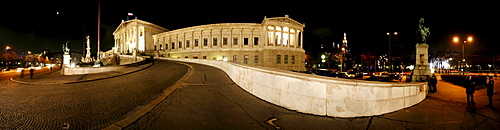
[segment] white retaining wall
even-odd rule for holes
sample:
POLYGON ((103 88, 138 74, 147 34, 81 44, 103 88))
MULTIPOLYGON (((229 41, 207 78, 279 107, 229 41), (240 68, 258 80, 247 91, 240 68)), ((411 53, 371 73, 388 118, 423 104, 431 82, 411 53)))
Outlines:
POLYGON ((409 107, 418 103, 425 99, 427 92, 427 87, 425 83, 395 83, 336 78, 306 74, 264 67, 259 66, 245 65, 231 62, 215 60, 199 59, 167 58, 160 58, 170 60, 197 63, 213 66, 225 71, 232 80, 243 89, 259 98, 279 106, 305 113, 336 117, 356 117, 380 115, 409 107))

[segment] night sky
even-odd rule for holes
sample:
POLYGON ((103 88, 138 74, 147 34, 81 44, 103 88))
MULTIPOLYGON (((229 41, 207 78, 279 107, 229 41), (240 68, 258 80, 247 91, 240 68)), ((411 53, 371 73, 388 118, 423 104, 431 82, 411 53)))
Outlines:
MULTIPOLYGON (((195 1, 177 2, 158 2, 143 0, 134 2, 101 0, 101 50, 109 50, 114 44, 112 33, 122 20, 126 20, 128 11, 132 13, 139 19, 150 22, 170 30, 200 25, 219 23, 261 23, 264 17, 282 17, 286 15, 301 23, 305 23, 304 48, 308 52, 317 52, 322 44, 326 47, 331 47, 332 43, 341 43, 345 31, 352 53, 370 52, 376 54, 386 53, 388 49, 388 37, 385 33, 397 31, 398 35, 393 37, 392 46, 392 54, 410 54, 414 50, 416 42, 416 30, 418 26, 418 21, 421 17, 425 17, 425 26, 430 26, 429 51, 434 52, 440 50, 461 50, 461 45, 452 43, 452 36, 459 35, 464 37, 470 35, 474 36, 474 42, 465 45, 466 53, 483 54, 500 54, 494 50, 498 47, 500 32, 499 9, 492 3, 445 5, 417 4, 399 5, 384 3, 379 3, 359 5, 331 2, 324 3, 320 2, 304 1, 300 4, 292 3, 273 3, 256 1, 225 3, 210 2, 191 5, 195 1), (392 6, 376 6, 381 4, 386 4, 392 6)), ((12 2, 2 3, 2 14, 0 22, 0 45, 3 49, 7 45, 19 52, 25 52, 29 50, 35 53, 41 53, 46 47, 52 52, 61 52, 61 45, 67 41, 72 51, 82 52, 84 45, 84 35, 90 35, 92 47, 92 52, 96 52, 97 36, 97 10, 98 0, 81 2, 69 1, 29 2, 12 2)))

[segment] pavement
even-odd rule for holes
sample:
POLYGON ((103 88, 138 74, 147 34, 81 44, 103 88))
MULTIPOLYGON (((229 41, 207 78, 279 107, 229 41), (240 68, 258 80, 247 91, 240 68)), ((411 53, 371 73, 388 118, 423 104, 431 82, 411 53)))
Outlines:
MULTIPOLYGON (((478 86, 474 95, 476 104, 471 106, 467 105, 465 89, 464 87, 449 83, 440 79, 440 75, 438 75, 438 82, 437 86, 438 90, 436 93, 431 93, 421 102, 411 107, 385 114, 371 117, 368 125, 365 129, 380 129, 387 128, 381 126, 400 125, 407 129, 500 129, 500 112, 496 109, 500 108, 500 94, 493 94, 493 107, 488 107, 488 98, 486 95, 486 88, 482 86, 478 86)), ((60 68, 55 68, 52 70, 45 70, 36 72, 32 80, 27 74, 22 80, 19 76, 11 78, 11 81, 26 84, 63 84, 83 82, 115 77, 144 69, 152 65, 152 63, 130 67, 120 70, 103 73, 80 75, 60 75, 60 68)), ((495 79, 495 90, 500 91, 500 79, 495 79)))
POLYGON ((106 72, 99 73, 95 73, 80 75, 60 75, 61 71, 60 67, 55 67, 50 70, 46 68, 39 70, 35 70, 33 77, 30 79, 29 70, 25 70, 24 79, 19 76, 10 78, 11 81, 24 84, 39 85, 65 84, 94 81, 98 80, 110 78, 127 74, 142 70, 152 65, 154 63, 150 62, 143 64, 139 65, 129 66, 123 69, 106 72))

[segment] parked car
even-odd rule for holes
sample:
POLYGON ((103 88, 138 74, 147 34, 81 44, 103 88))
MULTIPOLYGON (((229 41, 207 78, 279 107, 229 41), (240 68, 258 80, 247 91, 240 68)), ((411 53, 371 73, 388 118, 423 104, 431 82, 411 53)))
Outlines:
POLYGON ((341 78, 346 78, 348 75, 348 73, 346 72, 338 72, 338 77, 341 78))
POLYGON ((337 77, 339 76, 337 71, 333 71, 328 69, 313 69, 312 72, 313 74, 318 75, 332 77, 337 77))
POLYGON ((347 73, 347 74, 345 78, 350 78, 354 79, 354 78, 358 77, 358 75, 359 73, 354 71, 350 71, 348 72, 347 73))

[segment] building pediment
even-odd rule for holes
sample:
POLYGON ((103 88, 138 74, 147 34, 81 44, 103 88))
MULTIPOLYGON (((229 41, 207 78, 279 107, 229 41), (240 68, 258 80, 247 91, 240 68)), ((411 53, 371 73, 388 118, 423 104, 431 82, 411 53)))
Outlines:
POLYGON ((135 19, 131 20, 125 21, 121 23, 120 24, 113 33, 114 36, 117 32, 118 32, 124 28, 126 28, 131 24, 140 25, 144 26, 149 29, 158 31, 158 33, 160 32, 164 32, 169 31, 169 30, 154 24, 141 20, 137 19, 135 19))
POLYGON ((265 18, 262 23, 264 25, 279 25, 277 26, 288 25, 286 24, 302 28, 306 26, 305 25, 298 22, 288 17, 288 15, 285 15, 285 17, 277 17, 269 18, 265 18))

